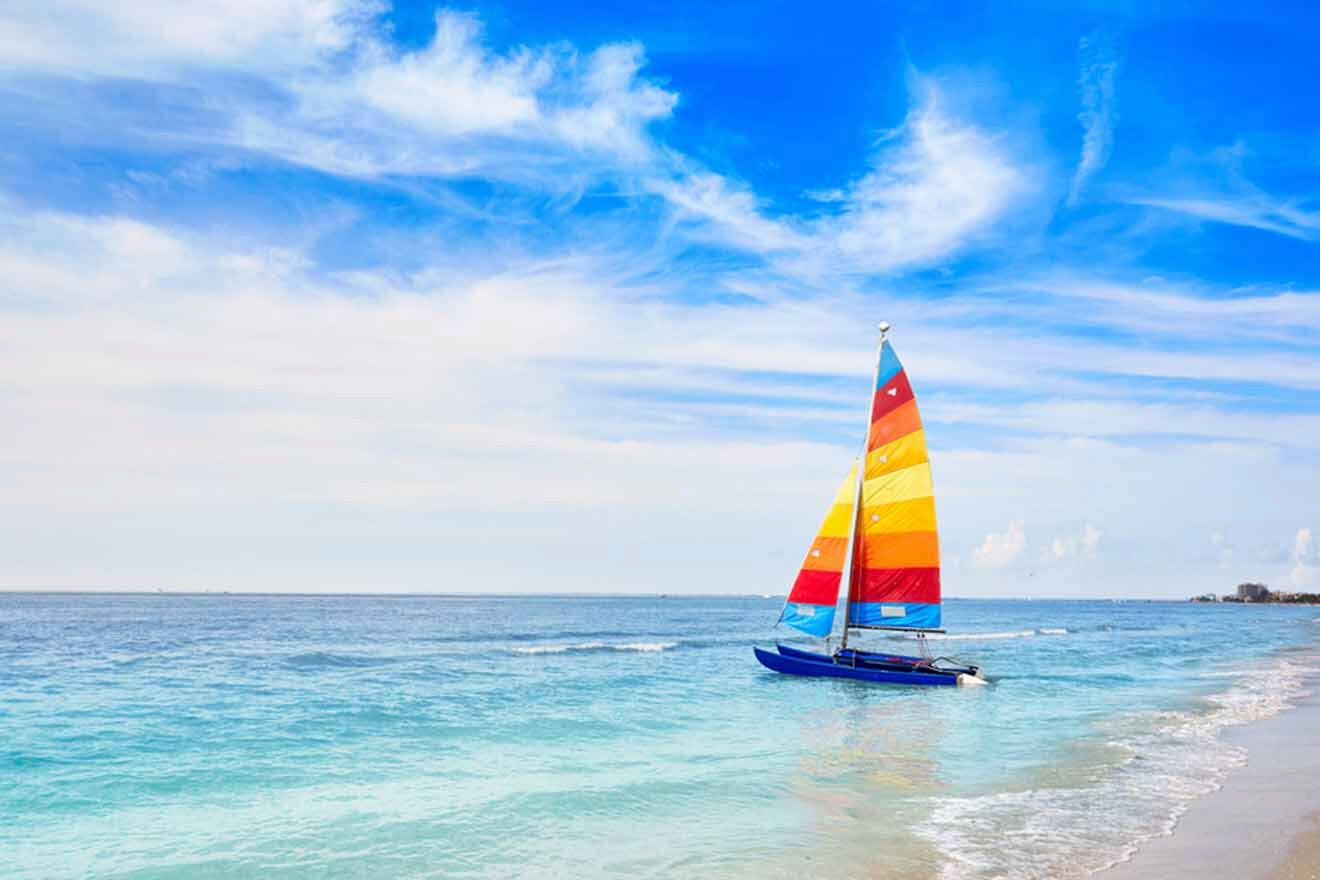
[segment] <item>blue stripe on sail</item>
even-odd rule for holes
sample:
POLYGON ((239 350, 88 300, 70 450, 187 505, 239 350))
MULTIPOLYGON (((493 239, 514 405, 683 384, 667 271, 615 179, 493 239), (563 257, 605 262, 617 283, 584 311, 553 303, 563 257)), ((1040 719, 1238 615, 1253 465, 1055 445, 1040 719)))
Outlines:
POLYGON ((882 388, 899 372, 903 369, 901 363, 887 341, 883 345, 878 369, 876 386, 874 390, 878 391, 882 388))
POLYGON ((832 606, 788 602, 785 606, 780 618, 780 622, 808 634, 823 638, 829 634, 832 628, 836 608, 832 606))
POLYGON ((938 629, 941 625, 941 605, 936 603, 871 602, 852 602, 849 609, 849 623, 856 625, 904 627, 938 629))

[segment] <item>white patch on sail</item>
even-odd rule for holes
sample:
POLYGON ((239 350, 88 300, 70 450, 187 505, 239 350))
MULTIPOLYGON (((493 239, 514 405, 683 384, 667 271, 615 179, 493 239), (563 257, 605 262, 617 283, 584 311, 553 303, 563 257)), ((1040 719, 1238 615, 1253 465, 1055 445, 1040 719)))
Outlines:
POLYGON ((902 617, 906 616, 905 606, 885 605, 881 605, 881 618, 902 617))
POLYGON ((892 397, 897 395, 897 388, 889 388, 887 394, 892 397))

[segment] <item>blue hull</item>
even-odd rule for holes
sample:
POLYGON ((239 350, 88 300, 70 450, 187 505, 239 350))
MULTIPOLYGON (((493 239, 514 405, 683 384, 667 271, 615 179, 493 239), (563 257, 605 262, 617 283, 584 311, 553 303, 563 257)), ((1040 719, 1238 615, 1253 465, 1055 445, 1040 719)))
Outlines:
POLYGON ((976 674, 976 670, 970 667, 948 670, 931 668, 921 658, 853 651, 841 652, 834 656, 816 654, 780 645, 777 653, 754 647, 757 659, 768 669, 791 675, 844 678, 879 683, 930 686, 958 686, 960 674, 976 674))

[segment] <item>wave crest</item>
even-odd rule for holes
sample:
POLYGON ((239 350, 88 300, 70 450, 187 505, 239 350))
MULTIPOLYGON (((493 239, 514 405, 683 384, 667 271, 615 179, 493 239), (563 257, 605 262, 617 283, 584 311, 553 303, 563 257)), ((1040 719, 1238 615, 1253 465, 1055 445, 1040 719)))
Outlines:
POLYGON ((570 644, 558 644, 515 647, 511 649, 513 653, 533 655, 605 651, 627 651, 649 653, 665 651, 678 647, 679 643, 667 641, 647 642, 609 643, 593 641, 570 644))
POLYGON ((982 632, 930 634, 925 637, 929 640, 966 641, 979 641, 1027 638, 1039 636, 1050 636, 1065 635, 1071 632, 1065 628, 1044 627, 1036 629, 998 632, 982 632))

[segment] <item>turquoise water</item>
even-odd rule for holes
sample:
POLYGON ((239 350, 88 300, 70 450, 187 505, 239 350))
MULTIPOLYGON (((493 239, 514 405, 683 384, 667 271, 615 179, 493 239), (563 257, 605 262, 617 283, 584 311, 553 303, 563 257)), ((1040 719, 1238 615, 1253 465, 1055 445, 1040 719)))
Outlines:
POLYGON ((756 665, 750 645, 768 642, 781 600, 753 598, 531 598, 58 595, 0 594, 0 863, 7 878, 506 877, 1081 877, 1126 855, 1137 841, 1165 830, 1189 801, 1211 789, 1244 755, 1217 742, 1219 729, 1277 713, 1299 691, 1319 625, 1315 608, 1100 602, 949 601, 945 624, 965 637, 932 643, 936 650, 984 665, 995 683, 980 689, 908 689, 775 675, 756 665))

